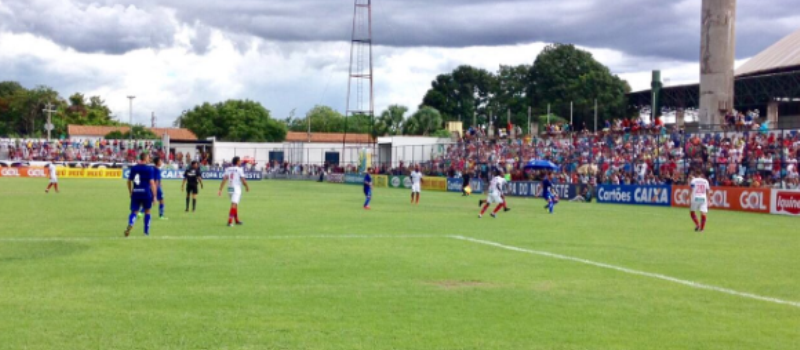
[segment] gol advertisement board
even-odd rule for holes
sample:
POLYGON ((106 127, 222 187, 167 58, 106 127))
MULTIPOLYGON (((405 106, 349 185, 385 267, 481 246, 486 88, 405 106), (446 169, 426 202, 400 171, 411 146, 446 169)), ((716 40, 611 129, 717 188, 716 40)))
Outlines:
MULTIPOLYGON (((770 189, 727 187, 712 187, 710 192, 709 205, 710 209, 716 209, 760 213, 769 213, 772 195, 770 189)), ((672 203, 674 207, 689 207, 691 202, 691 188, 688 186, 673 186, 672 199, 672 203)))
POLYGON ((794 190, 779 190, 773 189, 771 192, 771 199, 770 212, 773 214, 795 216, 800 216, 800 191, 794 190))
POLYGON ((426 190, 437 191, 441 191, 446 192, 448 188, 447 182, 447 178, 431 177, 424 177, 422 180, 422 189, 426 190))
POLYGON ((373 187, 380 188, 388 188, 389 178, 387 175, 373 175, 373 187))
MULTIPOLYGON (((119 179, 122 175, 122 169, 90 168, 69 168, 57 167, 57 176, 60 178, 78 178, 101 179, 119 179)), ((14 168, 0 168, 0 177, 49 178, 49 172, 46 168, 34 167, 16 167, 14 168)))

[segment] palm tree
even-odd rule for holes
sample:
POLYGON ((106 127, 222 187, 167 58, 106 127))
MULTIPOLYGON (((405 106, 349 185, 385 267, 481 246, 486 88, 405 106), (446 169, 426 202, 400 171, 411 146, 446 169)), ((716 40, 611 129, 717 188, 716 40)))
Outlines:
POLYGON ((406 122, 407 126, 406 130, 414 134, 427 136, 436 131, 442 128, 442 117, 440 113, 437 109, 427 106, 423 106, 406 122))
POLYGON ((407 107, 399 105, 392 105, 380 115, 376 127, 380 131, 379 134, 388 135, 403 135, 403 125, 405 121, 405 114, 409 111, 407 107))

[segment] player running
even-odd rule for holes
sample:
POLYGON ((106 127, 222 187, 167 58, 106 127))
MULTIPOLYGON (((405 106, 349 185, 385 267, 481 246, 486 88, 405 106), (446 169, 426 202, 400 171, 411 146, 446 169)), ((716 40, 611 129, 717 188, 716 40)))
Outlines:
MULTIPOLYGON (((156 198, 159 203, 159 219, 162 220, 168 220, 164 215, 164 210, 165 206, 163 193, 162 188, 162 178, 161 169, 162 163, 161 158, 157 157, 153 159, 154 175, 154 180, 156 184, 157 189, 156 198)), ((143 208, 139 213, 140 218, 144 213, 143 208)))
POLYGON ((45 192, 48 193, 51 188, 55 188, 55 193, 59 193, 56 165, 52 163, 47 164, 47 168, 49 171, 49 184, 45 192))
POLYGON ((412 180, 411 199, 411 204, 419 204, 420 195, 422 182, 423 182, 423 176, 420 170, 419 165, 416 165, 414 170, 410 175, 412 180))
POLYGON ((692 195, 691 209, 691 216, 696 226, 695 229, 696 232, 704 232, 708 210, 708 198, 710 194, 710 183, 702 176, 701 172, 694 172, 690 183, 692 195), (700 211, 702 216, 702 221, 698 222, 696 211, 700 211))
POLYGON ((541 184, 542 188, 542 193, 543 197, 548 203, 544 207, 545 209, 549 209, 549 213, 553 215, 554 208, 557 203, 558 205, 558 199, 553 190, 553 185, 551 181, 550 182, 551 175, 546 173, 544 179, 541 184))
MULTIPOLYGON (((489 193, 484 205, 479 215, 479 219, 483 217, 483 216, 490 206, 490 204, 497 204, 497 206, 491 214, 493 218, 497 218, 497 213, 503 208, 505 207, 505 203, 501 196, 505 182, 505 180, 502 176, 502 171, 496 171, 495 177, 491 181, 489 187, 489 193)), ((480 201, 481 205, 484 201, 480 201)))
POLYGON ((185 171, 181 188, 182 193, 188 181, 188 187, 186 187, 186 207, 185 211, 189 212, 190 197, 191 197, 192 207, 192 212, 195 212, 196 208, 196 203, 198 191, 198 183, 202 189, 203 188, 202 175, 197 161, 192 161, 190 167, 185 171))
POLYGON ((157 192, 155 178, 156 169, 148 165, 149 161, 149 155, 145 153, 140 155, 138 164, 130 168, 127 184, 131 200, 130 206, 131 214, 130 214, 127 228, 124 233, 125 237, 128 237, 135 223, 140 208, 144 208, 145 212, 144 219, 144 234, 149 237, 151 219, 150 210, 152 207, 154 199, 154 194, 157 192))
POLYGON ((372 185, 373 187, 372 179, 370 174, 372 170, 371 168, 368 168, 366 173, 364 177, 364 188, 363 188, 366 199, 365 201, 364 208, 366 210, 371 210, 370 205, 371 200, 372 196, 372 185))
POLYGON ((225 169, 225 173, 217 196, 221 196, 222 191, 226 184, 230 183, 227 189, 231 199, 231 205, 229 214, 228 227, 234 227, 234 221, 236 225, 243 225, 243 222, 240 221, 238 217, 238 206, 240 202, 242 193, 241 188, 243 185, 248 193, 249 191, 249 186, 246 181, 244 171, 240 166, 241 161, 239 157, 233 157, 233 166, 225 169))

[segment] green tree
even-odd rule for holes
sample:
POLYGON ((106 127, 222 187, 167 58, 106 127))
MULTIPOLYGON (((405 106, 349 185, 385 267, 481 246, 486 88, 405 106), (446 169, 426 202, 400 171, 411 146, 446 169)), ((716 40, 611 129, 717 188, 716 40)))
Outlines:
POLYGON ((540 113, 546 110, 548 102, 552 106, 555 114, 568 115, 570 102, 574 102, 575 110, 574 118, 576 125, 584 121, 588 125, 593 122, 593 109, 594 99, 597 99, 601 118, 606 119, 626 116, 627 106, 625 96, 630 90, 629 85, 617 76, 612 74, 608 68, 595 60, 589 52, 577 49, 572 45, 555 44, 547 46, 536 59, 530 71, 530 76, 528 84, 528 95, 532 100, 534 109, 540 113))
POLYGON ((404 134, 411 135, 422 135, 427 136, 443 128, 443 120, 439 111, 434 108, 428 106, 424 106, 412 115, 404 125, 404 134))
POLYGON ((176 120, 175 125, 191 130, 200 138, 215 137, 221 140, 237 142, 281 142, 285 139, 287 130, 286 125, 271 118, 269 110, 265 109, 260 103, 247 100, 229 100, 216 104, 204 103, 185 113, 176 120))
POLYGON ((150 130, 140 125, 136 125, 132 127, 133 136, 131 137, 131 131, 122 132, 117 130, 118 131, 113 131, 106 135, 105 138, 111 140, 124 140, 132 138, 132 139, 137 140, 153 140, 160 139, 157 135, 150 130))
MULTIPOLYGON (((473 114, 477 113, 479 123, 485 123, 489 109, 492 95, 496 92, 497 80, 493 74, 485 70, 464 65, 457 68, 451 73, 440 75, 433 81, 431 87, 424 97, 420 109, 426 106, 432 107, 440 112, 444 121, 463 121, 465 126, 472 126, 473 114)), ((497 114, 496 110, 490 113, 497 114)))
POLYGON ((375 123, 376 135, 389 135, 393 136, 398 135, 402 135, 403 131, 403 125, 405 121, 405 116, 408 111, 407 107, 399 105, 391 105, 382 113, 375 123))
POLYGON ((292 118, 287 121, 289 130, 295 132, 307 132, 309 119, 311 122, 311 132, 330 133, 336 132, 339 133, 344 132, 345 120, 343 115, 329 106, 325 106, 317 105, 306 113, 305 118, 299 119, 292 118))

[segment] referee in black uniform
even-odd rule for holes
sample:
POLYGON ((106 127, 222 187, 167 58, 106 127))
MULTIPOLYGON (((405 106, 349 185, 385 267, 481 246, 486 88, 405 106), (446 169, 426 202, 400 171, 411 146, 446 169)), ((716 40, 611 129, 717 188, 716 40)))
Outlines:
POLYGON ((189 210, 190 194, 192 199, 192 212, 194 212, 196 208, 196 202, 198 191, 198 183, 201 189, 203 187, 202 176, 199 166, 198 161, 192 161, 190 167, 185 171, 182 186, 182 192, 187 182, 188 182, 188 187, 186 187, 186 212, 190 211, 189 210))

